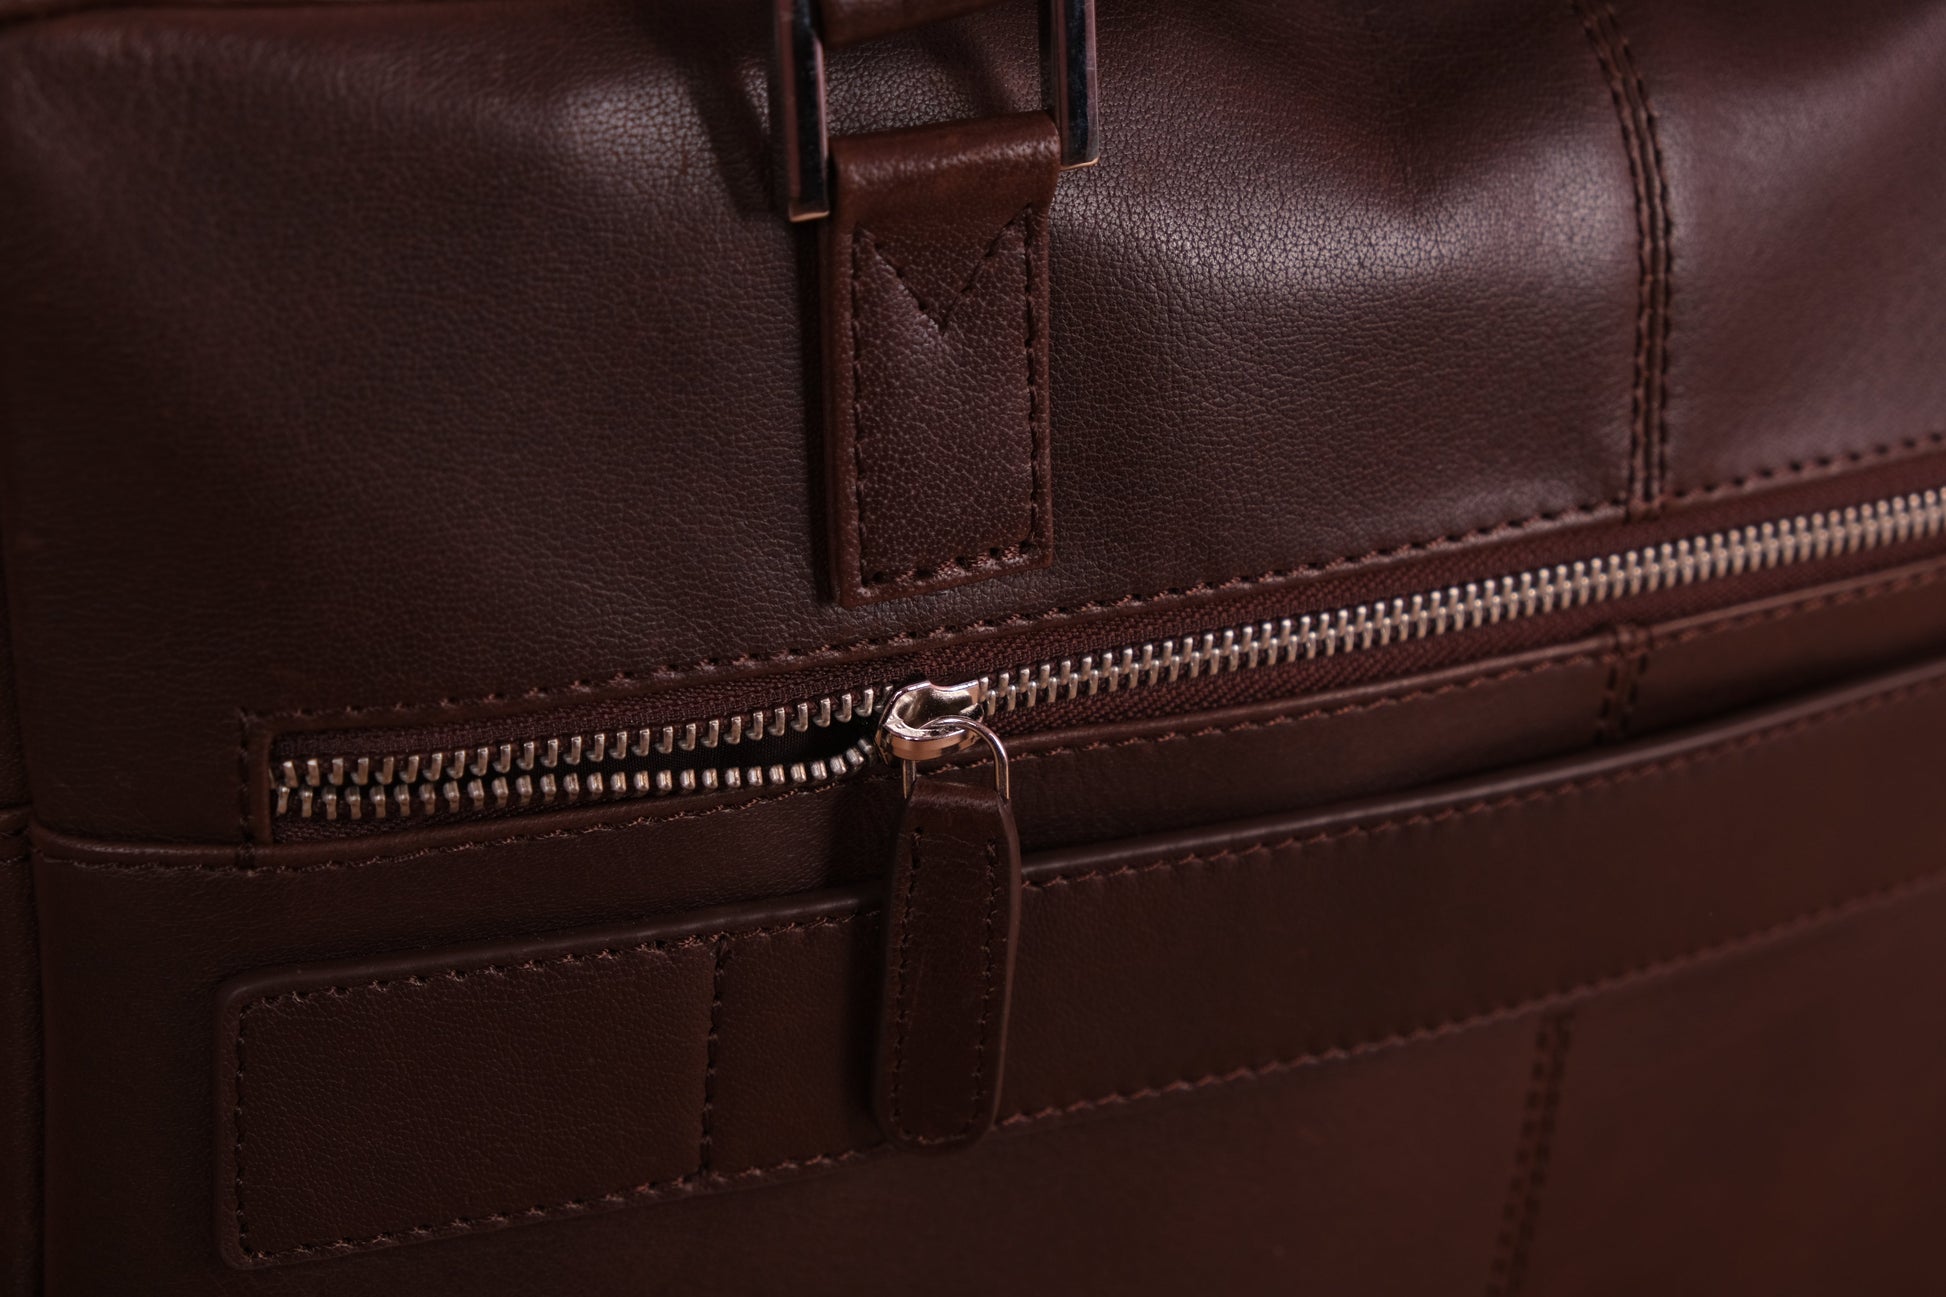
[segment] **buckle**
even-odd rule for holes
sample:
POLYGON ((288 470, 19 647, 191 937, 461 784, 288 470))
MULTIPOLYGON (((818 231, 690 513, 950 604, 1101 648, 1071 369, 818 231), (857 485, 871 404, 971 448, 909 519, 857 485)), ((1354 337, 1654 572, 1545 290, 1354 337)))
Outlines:
MULTIPOLYGON (((818 0, 773 0, 773 45, 771 107, 774 139, 780 155, 780 177, 787 213, 792 221, 817 220, 829 215, 829 142, 823 45, 814 11, 818 0)), ((1042 77, 1046 106, 1058 130, 1063 170, 1090 165, 1099 159, 1099 140, 1094 0, 1040 0, 1042 77)))

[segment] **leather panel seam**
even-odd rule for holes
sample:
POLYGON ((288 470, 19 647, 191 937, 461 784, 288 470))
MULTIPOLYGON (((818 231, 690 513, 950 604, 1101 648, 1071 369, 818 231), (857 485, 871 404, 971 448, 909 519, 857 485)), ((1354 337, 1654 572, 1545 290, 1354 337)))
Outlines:
MULTIPOLYGON (((907 628, 882 635, 814 646, 745 651, 682 662, 619 670, 600 678, 588 676, 553 685, 514 688, 468 697, 251 712, 258 722, 370 719, 429 710, 450 710, 516 701, 540 702, 565 694, 586 698, 626 692, 644 683, 677 684, 702 678, 725 669, 824 661, 891 646, 915 646, 987 631, 1020 629, 1095 613, 1129 611, 1176 600, 1273 588, 1297 580, 1509 536, 1538 525, 1567 521, 1590 521, 1616 515, 1618 507, 1609 501, 1554 510, 1386 548, 1247 575, 1172 587, 1154 592, 1096 599, 953 625, 907 628)), ((1673 492, 1667 499, 1674 501, 1754 493, 1780 480, 1835 475, 1872 461, 1918 457, 1946 447, 1946 429, 1765 470, 1726 483, 1673 492)))
MULTIPOLYGON (((248 1249, 243 1216, 243 1033, 249 1013, 268 1004, 289 1002, 301 1005, 356 992, 429 986, 431 977, 462 978, 486 972, 528 971, 543 974, 553 967, 633 953, 662 955, 740 936, 772 935, 780 931, 847 925, 877 911, 869 907, 849 914, 569 953, 513 964, 460 965, 445 970, 258 997, 239 1010, 235 1043, 235 1203, 239 1250, 256 1261, 356 1250, 433 1234, 459 1233, 520 1218, 531 1220, 589 1210, 591 1206, 772 1172, 778 1168, 692 1175, 554 1204, 401 1229, 361 1239, 341 1239, 271 1252, 248 1249)), ((1094 883, 1247 858, 1266 858, 1349 839, 1420 826, 1436 827, 1486 814, 1518 811, 1532 804, 1599 791, 1792 738, 1826 723, 1866 713, 1946 688, 1946 677, 1892 690, 1676 757, 1498 798, 1483 798, 1459 806, 1250 845, 1022 882, 1024 892, 1094 883)), ((1514 1018, 1539 1008, 1570 1004, 1586 996, 1713 956, 1760 944, 1848 912, 1922 889, 1946 876, 1946 866, 1936 866, 1913 877, 1840 900, 1751 933, 1507 1005, 1398 1031, 1366 1042, 1311 1051, 1263 1063, 1011 1115, 996 1124, 1009 1126, 1262 1076, 1420 1040, 1440 1038, 1477 1025, 1514 1018)), ((820 1157, 835 1159, 863 1156, 863 1148, 820 1157)))
POLYGON ((1505 1208, 1486 1290, 1487 1297, 1516 1297, 1523 1287, 1551 1157, 1554 1130, 1559 1109, 1572 1030, 1573 1007, 1543 1016, 1537 1032, 1530 1084, 1523 1108, 1523 1119, 1505 1208))
MULTIPOLYGON (((232 1046, 236 1062, 232 1075, 233 1221, 238 1252, 255 1264, 323 1254, 344 1254, 430 1236, 447 1236, 510 1223, 517 1219, 534 1220, 590 1210, 596 1206, 655 1195, 662 1191, 721 1184, 751 1174, 747 1171, 721 1173, 710 1169, 708 1146, 713 1062, 706 1065, 702 1140, 697 1171, 676 1178, 540 1206, 512 1209, 428 1224, 404 1226, 362 1237, 309 1242, 274 1250, 250 1248, 245 1211, 245 1040, 250 1013, 266 1007, 287 1004, 302 1007, 363 992, 422 989, 437 980, 464 980, 478 975, 545 974, 558 967, 634 955, 668 958, 675 950, 714 949, 710 1046, 712 1053, 721 1000, 721 974, 729 943, 738 937, 767 937, 849 925, 876 912, 867 907, 847 915, 824 917, 580 951, 513 963, 459 964, 446 969, 272 994, 251 999, 239 1009, 232 1046)), ((764 1171, 851 1159, 865 1150, 788 1160, 764 1171)))
MULTIPOLYGON (((181 862, 160 860, 124 861, 94 859, 42 851, 42 858, 51 863, 100 872, 141 874, 187 872, 248 875, 274 875, 363 868, 502 848, 521 844, 583 837, 738 812, 763 804, 834 795, 858 787, 855 781, 789 791, 733 803, 578 828, 527 833, 368 856, 343 857, 296 864, 259 863, 256 852, 241 846, 233 860, 181 862)), ((1181 741, 1332 718, 1429 699, 1505 681, 1604 660, 1596 655, 1582 654, 1329 708, 1304 709, 1265 719, 1179 729, 1121 739, 1090 742, 1012 755, 1010 763, 1017 766, 1040 760, 1108 749, 1181 741)), ((1753 616, 1772 619, 1932 583, 1938 575, 1908 577, 1844 597, 1825 596, 1753 616)), ((1663 642, 1674 644, 1735 627, 1699 627, 1663 642)), ((864 778, 886 782, 896 776, 880 771, 864 778)), ((1806 719, 1815 724, 1830 713, 1806 719)))
POLYGON ((892 1127, 905 1139, 912 1138, 903 1121, 903 1067, 910 1013, 908 966, 912 895, 922 868, 924 831, 921 827, 912 831, 910 865, 902 882, 901 894, 896 911, 898 929, 895 971, 893 1062, 890 1081, 889 1112, 892 1127))
POLYGON ((1790 739, 1830 724, 1946 690, 1946 675, 1899 688, 1682 753, 1524 791, 1453 804, 1434 811, 1416 812, 1252 843, 1244 847, 1224 848, 1134 864, 1110 865, 1075 873, 1024 881, 1023 889, 1036 890, 1274 854, 1351 840, 1394 834, 1415 828, 1432 827, 1597 792, 1682 771, 1790 739))
POLYGON ((1946 577, 1946 561, 1939 561, 1917 572, 1907 572, 1894 578, 1849 589, 1812 596, 1796 602, 1690 627, 1658 639, 1658 645, 1679 645, 1715 635, 1742 630, 1787 619, 1798 615, 1843 607, 1868 600, 1912 591, 1936 584, 1946 577))
MULTIPOLYGON (((128 872, 187 871, 251 874, 276 874, 359 868, 559 839, 569 839, 734 813, 760 805, 839 794, 866 781, 890 782, 895 775, 882 771, 862 776, 860 781, 762 793, 734 803, 576 828, 523 833, 434 847, 421 847, 393 853, 331 859, 292 865, 258 863, 253 843, 237 847, 237 859, 227 862, 174 863, 159 861, 127 863, 48 855, 50 860, 83 868, 128 872)), ((1095 740, 1012 754, 1009 763, 1017 767, 1043 760, 1128 747, 1145 746, 1277 728, 1292 724, 1331 719, 1427 700, 1562 669, 1585 666, 1598 660, 1594 654, 1578 654, 1333 706, 1302 705, 1292 711, 1260 719, 1182 727, 1112 740, 1095 740)))
MULTIPOLYGON (((1305 1068, 1351 1061, 1400 1048, 1441 1041, 1474 1030, 1581 1003, 1585 1000, 1685 971, 1697 965, 1747 954, 1923 894, 1946 880, 1946 866, 1937 866, 1911 877, 1853 895, 1739 935, 1528 997, 1406 1028, 1353 1043, 1316 1048, 1273 1060, 1011 1114, 995 1123, 1006 1129, 1233 1084, 1262 1080, 1305 1068)), ((299 1245, 274 1252, 245 1252, 255 1263, 326 1254, 347 1254, 421 1237, 451 1235, 523 1221, 535 1221, 584 1213, 605 1206, 650 1201, 816 1168, 842 1165, 884 1152, 885 1145, 867 1145, 728 1172, 695 1174, 589 1195, 559 1203, 400 1229, 362 1238, 299 1245)), ((765 937, 793 929, 846 925, 876 913, 869 908, 848 915, 715 935, 765 937)))

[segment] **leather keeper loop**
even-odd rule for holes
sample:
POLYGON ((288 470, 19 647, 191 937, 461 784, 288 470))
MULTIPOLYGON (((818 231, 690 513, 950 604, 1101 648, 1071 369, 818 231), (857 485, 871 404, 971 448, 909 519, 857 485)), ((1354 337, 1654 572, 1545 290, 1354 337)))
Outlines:
POLYGON ((848 607, 936 591, 1016 570, 1045 567, 1053 557, 1048 398, 1048 212, 1060 167, 1058 137, 1051 119, 1039 112, 834 139, 835 210, 821 230, 828 482, 833 588, 848 607))

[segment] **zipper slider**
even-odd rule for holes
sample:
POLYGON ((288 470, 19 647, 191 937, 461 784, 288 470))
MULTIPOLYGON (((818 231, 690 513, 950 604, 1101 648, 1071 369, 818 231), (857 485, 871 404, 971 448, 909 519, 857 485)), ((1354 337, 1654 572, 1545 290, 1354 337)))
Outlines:
POLYGON ((972 1143, 990 1129, 998 1112, 1021 897, 1021 867, 1005 746, 980 717, 988 691, 984 680, 945 688, 925 681, 902 689, 886 702, 876 738, 885 757, 901 761, 907 803, 888 880, 882 1006, 873 1100, 878 1121, 889 1142, 908 1149, 939 1150, 972 1143), (919 767, 982 743, 995 755, 994 779, 916 778, 919 767))
POLYGON ((989 686, 984 678, 957 685, 943 687, 924 680, 901 688, 884 704, 876 740, 883 756, 902 762, 902 785, 905 796, 912 796, 919 763, 940 759, 984 742, 995 758, 995 787, 1003 801, 1010 799, 1010 770, 1004 742, 979 717, 985 706, 989 686))

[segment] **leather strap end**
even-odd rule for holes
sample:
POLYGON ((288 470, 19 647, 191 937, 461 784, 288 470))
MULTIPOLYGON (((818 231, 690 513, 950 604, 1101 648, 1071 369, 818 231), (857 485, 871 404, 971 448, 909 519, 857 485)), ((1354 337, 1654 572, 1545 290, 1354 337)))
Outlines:
POLYGON ((900 833, 888 894, 884 991, 874 1099, 875 1114, 888 1141, 913 1150, 944 1150, 977 1141, 995 1122, 1002 1084, 1021 895, 1020 852, 1011 804, 992 787, 928 778, 915 785, 900 833))
POLYGON ((1049 210, 1060 169, 1060 143, 1052 120, 1043 112, 833 139, 834 210, 822 229, 824 387, 832 585, 838 601, 849 607, 924 594, 1052 562, 1052 504, 1049 399, 1049 210))

